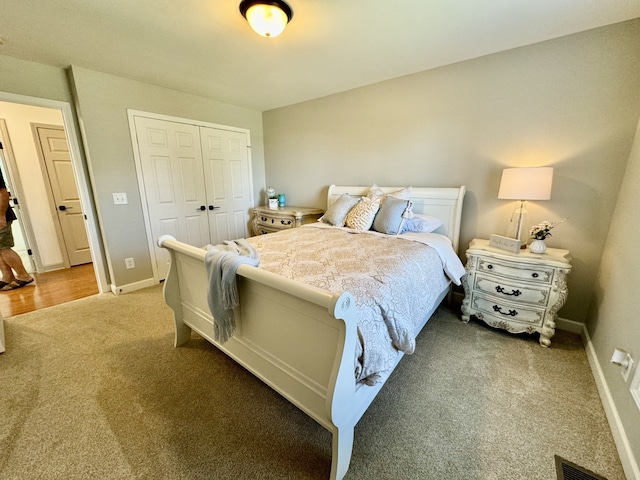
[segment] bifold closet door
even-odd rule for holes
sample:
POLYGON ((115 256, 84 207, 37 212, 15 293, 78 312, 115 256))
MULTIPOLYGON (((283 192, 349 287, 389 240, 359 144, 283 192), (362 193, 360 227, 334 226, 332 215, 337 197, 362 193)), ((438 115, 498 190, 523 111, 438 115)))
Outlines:
POLYGON ((159 279, 166 278, 169 266, 169 255, 164 249, 157 247, 156 242, 161 235, 168 234, 183 242, 196 246, 204 246, 210 243, 210 236, 199 127, 193 125, 135 116, 135 125, 144 186, 144 190, 159 279))
POLYGON ((204 127, 200 128, 208 213, 209 217, 210 244, 219 244, 226 240, 248 237, 248 229, 249 211, 252 206, 251 201, 250 171, 248 149, 248 139, 246 133, 204 127))
POLYGON ((249 211, 252 207, 251 186, 251 173, 247 133, 139 116, 134 116, 137 144, 143 182, 143 204, 146 204, 158 275, 159 279, 166 278, 169 266, 169 255, 164 249, 157 247, 156 242, 161 235, 168 234, 185 243, 199 247, 248 236, 249 211))

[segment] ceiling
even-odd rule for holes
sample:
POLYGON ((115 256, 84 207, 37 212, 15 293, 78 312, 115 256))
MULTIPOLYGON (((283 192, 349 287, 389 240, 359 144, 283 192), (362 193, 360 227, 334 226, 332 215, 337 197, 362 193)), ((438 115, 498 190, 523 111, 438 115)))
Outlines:
POLYGON ((271 39, 260 37, 252 31, 238 10, 239 0, 0 0, 0 53, 60 67, 77 66, 118 75, 262 111, 284 106, 421 71, 634 18, 640 17, 640 0, 287 0, 294 12, 293 20, 281 36, 271 39))

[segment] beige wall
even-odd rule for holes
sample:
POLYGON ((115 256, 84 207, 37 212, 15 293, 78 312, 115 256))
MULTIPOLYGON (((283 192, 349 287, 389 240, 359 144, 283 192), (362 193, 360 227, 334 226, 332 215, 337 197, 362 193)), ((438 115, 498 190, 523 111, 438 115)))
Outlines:
POLYGON ((569 278, 569 300, 559 315, 583 323, 600 259, 640 113, 640 20, 635 20, 412 75, 264 113, 266 182, 286 194, 291 205, 324 207, 326 186, 332 183, 434 186, 467 185, 460 245, 466 245, 473 238, 505 233, 514 203, 496 199, 503 167, 526 166, 555 166, 554 184, 551 201, 531 203, 529 209, 531 223, 570 217, 554 231, 548 245, 572 250, 573 270, 569 278))
POLYGON ((632 377, 625 383, 620 373, 620 368, 609 362, 615 348, 620 348, 632 354, 636 364, 634 368, 637 372, 640 361, 640 320, 638 316, 640 309, 640 297, 637 292, 640 281, 640 255, 636 250, 636 241, 640 236, 640 217, 638 210, 640 203, 640 126, 639 123, 634 144, 629 160, 611 225, 595 287, 595 294, 588 316, 588 329, 606 381, 625 429, 631 448, 635 455, 636 461, 640 463, 640 412, 629 392, 632 377))
POLYGON ((262 120, 260 112, 234 106, 213 100, 82 68, 72 67, 72 79, 86 150, 88 164, 103 236, 107 251, 107 258, 113 284, 118 287, 146 281, 153 276, 146 234, 127 113, 127 109, 137 110, 249 129, 252 143, 252 163, 254 188, 258 191, 264 187, 264 159, 262 147, 262 120), (129 203, 125 205, 114 205, 112 196, 114 192, 127 194, 129 203), (123 260, 128 257, 133 257, 137 268, 126 270, 123 260))
POLYGON ((71 102, 72 98, 65 70, 59 68, 0 55, 0 91, 4 92, 36 97, 65 102, 71 102))

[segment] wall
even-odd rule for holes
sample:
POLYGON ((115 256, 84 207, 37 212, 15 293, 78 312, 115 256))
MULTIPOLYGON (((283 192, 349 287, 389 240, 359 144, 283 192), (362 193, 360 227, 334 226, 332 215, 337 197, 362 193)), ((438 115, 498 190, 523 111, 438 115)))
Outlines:
POLYGON ((639 123, 634 144, 629 160, 603 254, 599 273, 595 285, 595 295, 589 311, 587 326, 607 387, 610 392, 617 411, 623 424, 628 426, 625 431, 636 462, 640 462, 640 411, 634 402, 629 390, 634 371, 626 384, 620 373, 620 368, 609 361, 616 346, 631 353, 636 362, 635 371, 640 363, 640 322, 638 315, 640 304, 637 288, 640 281, 640 256, 635 250, 635 241, 640 235, 640 218, 638 211, 640 200, 640 125, 639 123))
POLYGON ((106 250, 112 282, 116 287, 139 284, 152 278, 152 269, 145 229, 127 113, 127 109, 131 109, 249 129, 251 137, 253 181, 256 198, 260 189, 264 189, 264 156, 262 146, 262 118, 259 112, 172 90, 74 66, 71 70, 71 75, 92 184, 106 250), (113 192, 126 192, 129 201, 128 205, 113 205, 113 192), (127 270, 123 260, 128 257, 134 257, 136 268, 127 270))
POLYGON ((72 97, 65 70, 60 68, 41 64, 6 56, 0 55, 0 91, 22 95, 30 96, 71 103, 72 97))
POLYGON ((5 119, 18 170, 18 173, 23 190, 23 198, 19 199, 22 205, 26 206, 36 242, 32 247, 37 253, 45 270, 60 268, 64 261, 52 217, 52 209, 45 184, 48 180, 47 174, 42 170, 31 126, 34 123, 63 126, 62 113, 58 110, 4 102, 0 102, 0 117, 5 119))
POLYGON ((532 166, 555 166, 552 200, 545 202, 529 202, 529 222, 570 218, 554 230, 548 246, 571 249, 574 269, 569 277, 569 300, 560 313, 561 317, 584 322, 606 237, 640 113, 640 23, 637 19, 404 77, 263 113, 267 183, 287 194, 288 204, 325 207, 326 186, 332 183, 366 185, 375 182, 386 185, 446 186, 467 185, 460 245, 467 245, 472 238, 505 233, 514 203, 496 199, 503 167, 532 166))

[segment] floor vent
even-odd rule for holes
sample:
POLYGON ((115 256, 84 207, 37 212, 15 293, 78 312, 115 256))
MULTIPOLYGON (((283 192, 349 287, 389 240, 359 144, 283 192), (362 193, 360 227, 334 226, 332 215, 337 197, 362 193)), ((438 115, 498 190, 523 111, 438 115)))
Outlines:
POLYGON ((557 474, 557 480, 605 480, 607 479, 590 471, 564 459, 556 455, 555 458, 557 474))

